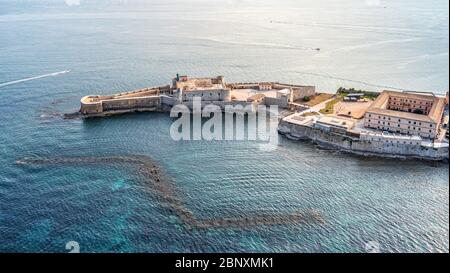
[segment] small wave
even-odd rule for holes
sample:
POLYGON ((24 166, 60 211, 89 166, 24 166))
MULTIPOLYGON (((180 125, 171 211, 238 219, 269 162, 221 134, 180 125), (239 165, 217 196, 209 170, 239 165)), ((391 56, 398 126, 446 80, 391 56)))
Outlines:
POLYGON ((65 71, 61 71, 47 74, 31 77, 17 80, 6 82, 0 83, 0 88, 11 85, 20 83, 34 80, 43 78, 56 76, 62 74, 68 73, 71 71, 69 70, 63 70, 65 71))
POLYGON ((272 49, 294 50, 309 51, 316 51, 319 49, 317 48, 300 46, 300 45, 273 43, 259 42, 233 41, 219 38, 209 37, 202 38, 194 37, 185 37, 185 39, 188 39, 208 42, 212 43, 221 44, 221 45, 226 44, 232 46, 242 46, 272 49))
POLYGON ((312 23, 293 22, 285 21, 269 21, 274 24, 291 25, 314 28, 335 29, 342 31, 363 32, 379 34, 385 34, 398 36, 423 38, 438 37, 437 33, 433 30, 423 30, 420 32, 414 28, 391 27, 372 25, 374 26, 366 25, 344 24, 340 24, 312 23))

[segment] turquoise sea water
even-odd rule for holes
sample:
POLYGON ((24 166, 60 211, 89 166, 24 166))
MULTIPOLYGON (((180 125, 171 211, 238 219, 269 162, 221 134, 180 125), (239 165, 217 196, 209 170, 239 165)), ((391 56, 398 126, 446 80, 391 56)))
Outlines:
POLYGON ((365 242, 376 241, 384 252, 449 252, 449 164, 366 158, 321 150, 308 143, 295 142, 279 137, 279 147, 273 152, 262 152, 256 142, 174 142, 169 135, 170 119, 166 113, 147 113, 92 120, 62 120, 58 114, 78 110, 80 97, 86 94, 102 94, 168 83, 175 73, 202 76, 221 74, 229 81, 258 81, 269 80, 316 85, 319 90, 332 92, 340 86, 379 90, 385 87, 433 91, 442 94, 448 89, 448 1, 342 1, 338 3, 297 1, 130 1, 81 1, 79 6, 68 6, 62 1, 3 1, 0 5, 0 233, 2 252, 64 252, 67 241, 78 241, 81 252, 239 252, 364 252, 365 242), (256 211, 278 213, 313 209, 323 213, 325 225, 305 224, 197 230, 185 229, 178 218, 168 211, 134 169, 111 165, 29 167, 15 164, 16 160, 27 157, 100 156, 130 154, 148 155, 155 159, 175 184, 187 207, 202 219, 250 214, 256 211), (14 81, 67 70, 71 72, 5 85, 14 81))

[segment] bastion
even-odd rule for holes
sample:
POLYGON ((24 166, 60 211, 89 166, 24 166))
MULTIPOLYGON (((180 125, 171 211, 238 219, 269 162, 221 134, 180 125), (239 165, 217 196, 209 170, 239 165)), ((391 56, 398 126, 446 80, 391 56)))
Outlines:
POLYGON ((170 110, 174 105, 182 104, 192 108, 194 98, 201 98, 202 106, 209 104, 214 104, 224 109, 226 105, 247 107, 253 111, 257 111, 259 105, 275 105, 282 109, 289 108, 294 101, 300 98, 315 95, 315 87, 298 85, 284 84, 273 82, 249 83, 226 83, 224 77, 220 76, 209 78, 191 78, 187 76, 181 76, 177 74, 170 85, 146 88, 137 90, 110 95, 89 95, 82 98, 81 103, 80 114, 84 117, 98 117, 132 112, 159 111, 170 110))
POLYGON ((223 76, 208 78, 191 78, 177 74, 170 85, 146 88, 110 95, 90 95, 82 98, 79 114, 84 118, 99 117, 134 112, 168 111, 177 105, 184 105, 193 110, 195 98, 201 98, 201 107, 211 104, 218 106, 223 112, 227 106, 242 106, 245 112, 251 111, 256 112, 262 106, 278 106, 282 113, 278 129, 279 133, 291 139, 307 139, 326 147, 364 155, 370 155, 437 160, 448 160, 449 143, 445 138, 446 125, 443 121, 448 121, 448 92, 446 98, 438 97, 431 93, 419 94, 408 92, 384 91, 366 109, 362 119, 346 118, 332 114, 322 114, 317 107, 323 105, 331 105, 339 99, 339 92, 328 100, 311 107, 298 102, 317 95, 314 86, 293 85, 274 82, 244 83, 226 83, 223 76))

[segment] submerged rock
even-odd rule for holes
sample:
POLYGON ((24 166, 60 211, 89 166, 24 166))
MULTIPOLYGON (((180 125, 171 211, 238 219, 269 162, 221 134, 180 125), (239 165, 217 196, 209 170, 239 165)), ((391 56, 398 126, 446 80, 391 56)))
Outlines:
POLYGON ((198 220, 192 212, 184 206, 183 201, 175 195, 176 190, 171 182, 159 169, 159 168, 151 158, 147 156, 137 155, 128 155, 126 156, 107 156, 73 157, 39 158, 26 158, 16 161, 16 164, 37 166, 52 165, 64 165, 68 164, 75 165, 98 164, 128 164, 135 165, 137 170, 148 184, 152 187, 154 193, 162 200, 166 203, 168 211, 175 214, 182 222, 187 229, 198 228, 198 229, 213 228, 224 228, 235 227, 244 228, 261 225, 279 225, 311 222, 318 223, 324 223, 323 217, 317 211, 307 212, 300 212, 277 214, 279 213, 267 214, 258 214, 253 216, 249 215, 232 218, 228 217, 203 220, 198 220))

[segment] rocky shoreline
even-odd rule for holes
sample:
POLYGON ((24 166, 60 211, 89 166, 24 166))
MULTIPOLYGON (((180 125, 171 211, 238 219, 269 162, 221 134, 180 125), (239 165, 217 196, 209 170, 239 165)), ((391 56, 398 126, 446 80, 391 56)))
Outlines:
POLYGON ((448 154, 445 156, 435 156, 435 157, 419 155, 406 155, 383 153, 379 153, 368 150, 358 150, 350 149, 346 148, 341 145, 335 144, 331 142, 322 140, 318 138, 313 138, 306 135, 301 136, 299 135, 293 134, 288 130, 286 130, 286 127, 280 126, 278 131, 280 135, 282 135, 287 138, 294 141, 306 141, 315 144, 324 149, 342 152, 359 156, 366 157, 388 158, 392 159, 411 160, 418 160, 449 163, 449 159, 448 154))

